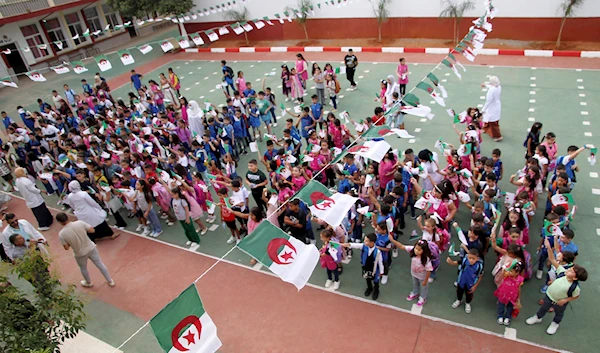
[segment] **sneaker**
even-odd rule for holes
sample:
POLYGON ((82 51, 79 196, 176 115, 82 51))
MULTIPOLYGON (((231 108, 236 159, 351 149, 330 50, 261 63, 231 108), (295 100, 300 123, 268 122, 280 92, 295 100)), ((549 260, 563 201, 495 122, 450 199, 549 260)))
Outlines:
POLYGON ((383 284, 383 285, 387 283, 388 279, 388 276, 387 275, 383 275, 381 280, 381 284, 383 284))
POLYGON ((333 290, 338 290, 340 286, 340 281, 337 281, 333 282, 333 290))
POLYGON ((379 294, 379 290, 377 289, 375 289, 372 296, 372 298, 375 302, 378 298, 379 294))
POLYGON ((548 288, 548 285, 544 285, 541 289, 540 292, 543 294, 545 294, 548 288))
POLYGON ((316 240, 314 239, 310 239, 309 241, 311 245, 315 245, 316 244, 316 240))
POLYGON ((278 124, 277 123, 273 123, 272 127, 273 125, 273 127, 277 127, 278 124))
POLYGON ((170 226, 174 225, 174 222, 166 221, 168 222, 166 222, 168 226, 170 226))
POLYGON ((246 150, 244 150, 243 153, 244 155, 248 155, 248 151, 246 150))
POLYGON ((509 318, 504 318, 503 323, 505 326, 509 326, 511 321, 511 319, 509 318))
POLYGON ((112 280, 109 282, 106 283, 111 287, 115 287, 116 286, 116 282, 115 284, 114 280, 112 280))
POLYGON ((428 280, 429 285, 430 284, 434 282, 435 278, 430 277, 428 280))
POLYGON ((115 227, 120 230, 124 230, 126 228, 122 226, 118 227, 115 227))
POLYGON ((551 335, 555 334, 559 327, 559 324, 558 324, 553 321, 549 326, 546 331, 547 334, 551 335))
POLYGON ((285 100, 285 102, 288 102, 290 100, 289 97, 286 97, 285 100))
POLYGON ((504 323, 504 321, 502 317, 500 317, 497 319, 497 323, 500 325, 503 325, 504 323))
POLYGON ((205 235, 207 233, 208 229, 206 226, 200 233, 201 235, 205 235))
POLYGON ((46 231, 50 229, 50 227, 38 227, 37 229, 40 231, 46 231))
POLYGON ((392 256, 393 258, 397 258, 399 254, 399 250, 396 248, 395 247, 392 251, 392 256))
POLYGON ((407 301, 412 301, 418 297, 420 295, 416 294, 410 293, 409 294, 406 298, 407 301))
POLYGON ((333 281, 329 279, 327 281, 326 279, 325 286, 327 288, 328 288, 332 285, 333 281))
POLYGON ((466 303, 465 306, 465 312, 468 314, 472 313, 471 312, 471 305, 470 303, 466 303))
POLYGON ((154 232, 153 235, 154 233, 153 237, 155 237, 155 238, 159 236, 163 233, 163 230, 162 230, 158 232, 154 232))
POLYGON ((453 284, 455 288, 456 286, 457 288, 458 283, 456 280, 453 284))
POLYGON ((409 217, 413 220, 416 220, 417 218, 417 216, 416 215, 409 217))
POLYGON ((539 280, 541 280, 543 275, 543 270, 537 270, 536 273, 536 278, 539 280))
POLYGON ((209 223, 213 223, 215 220, 215 216, 210 216, 207 218, 207 222, 209 223))
POLYGON ((83 280, 80 282, 83 287, 88 288, 92 287, 93 285, 93 283, 85 281, 86 280, 83 280))
POLYGON ((138 224, 137 228, 134 230, 137 232, 139 232, 143 229, 143 225, 142 224, 138 224))
POLYGON ((227 240, 227 244, 231 244, 235 242, 236 240, 236 238, 232 236, 229 236, 231 237, 227 240))
POLYGON ((372 292, 372 288, 367 288, 364 293, 364 294, 366 297, 370 296, 372 292))
POLYGON ((235 242, 237 246, 241 241, 241 239, 240 238, 236 238, 235 242))
POLYGON ((339 110, 335 109, 330 110, 333 112, 337 112, 339 110))
POLYGON ((190 247, 195 247, 199 245, 198 243, 194 242, 192 242, 190 247))
POLYGON ((461 301, 459 300, 457 300, 452 303, 452 308, 454 309, 458 308, 461 304, 461 301))
POLYGON ((186 246, 190 246, 192 243, 192 241, 187 241, 186 244, 186 246))
POLYGON ((426 299, 425 299, 421 297, 420 296, 416 304, 418 306, 416 307, 421 307, 426 303, 426 299))
POLYGON ((168 215, 166 214, 164 214, 159 218, 163 219, 167 219, 168 217, 168 215))
POLYGON ((419 236, 416 230, 413 230, 411 233, 410 238, 409 236, 409 241, 413 241, 418 239, 422 237, 420 236, 419 236))
POLYGON ((537 315, 534 315, 526 320, 526 324, 531 325, 537 324, 542 322, 542 318, 537 317, 537 315))
POLYGON ((150 232, 151 231, 147 228, 145 226, 141 234, 143 236, 144 236, 148 235, 150 232))

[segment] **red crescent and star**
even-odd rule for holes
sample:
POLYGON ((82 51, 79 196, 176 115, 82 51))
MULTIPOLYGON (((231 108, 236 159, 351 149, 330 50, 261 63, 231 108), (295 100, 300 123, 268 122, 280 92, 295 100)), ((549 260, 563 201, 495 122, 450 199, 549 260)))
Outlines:
POLYGON ((294 262, 289 260, 294 260, 293 254, 297 252, 294 246, 288 239, 284 238, 273 238, 267 246, 267 253, 270 259, 275 263, 281 265, 287 265, 294 262), (280 248, 287 246, 292 251, 286 251, 282 254, 279 254, 280 248), (283 259, 284 261, 280 260, 283 259))

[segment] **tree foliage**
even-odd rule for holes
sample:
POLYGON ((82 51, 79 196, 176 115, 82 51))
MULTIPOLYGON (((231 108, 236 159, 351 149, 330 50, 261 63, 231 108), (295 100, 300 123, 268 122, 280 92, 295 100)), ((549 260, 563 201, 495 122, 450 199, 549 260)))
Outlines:
POLYGON ((313 12, 313 6, 311 0, 298 0, 296 8, 291 7, 287 6, 284 10, 295 16, 296 20, 303 28, 305 35, 306 40, 310 39, 309 38, 307 30, 307 22, 311 13, 313 12))
POLYGON ((557 40, 556 44, 556 48, 560 47, 562 35, 565 23, 567 18, 574 16, 577 9, 582 6, 585 0, 565 0, 559 5, 558 12, 562 17, 561 23, 557 40))
POLYGON ((13 273, 33 284, 33 299, 28 298, 22 290, 10 284, 6 276, 0 274, 0 325, 0 352, 59 352, 59 345, 69 338, 75 337, 79 330, 84 329, 86 316, 84 312, 84 304, 73 285, 63 286, 57 276, 49 272, 50 260, 35 250, 31 250, 13 266, 7 265, 13 273))
POLYGON ((194 5, 193 0, 108 0, 107 3, 111 8, 120 12, 123 17, 138 17, 140 18, 155 12, 166 15, 178 15, 190 11, 194 5))
POLYGON ((439 15, 440 18, 450 18, 454 20, 454 39, 457 44, 459 40, 459 36, 460 24, 466 11, 471 10, 475 8, 475 4, 473 0, 466 0, 462 1, 458 0, 442 0, 442 9, 439 15))
MULTIPOLYGON (((247 22, 249 19, 249 12, 248 10, 243 4, 239 10, 235 9, 232 9, 228 10, 224 13, 224 17, 227 19, 234 21, 238 23, 247 22)), ((247 46, 248 44, 249 46, 249 40, 247 34, 247 33, 244 29, 244 34, 247 46)))
POLYGON ((382 39, 381 33, 383 24, 388 21, 390 13, 388 6, 391 2, 391 0, 370 0, 372 6, 373 12, 378 24, 378 39, 380 43, 382 39))

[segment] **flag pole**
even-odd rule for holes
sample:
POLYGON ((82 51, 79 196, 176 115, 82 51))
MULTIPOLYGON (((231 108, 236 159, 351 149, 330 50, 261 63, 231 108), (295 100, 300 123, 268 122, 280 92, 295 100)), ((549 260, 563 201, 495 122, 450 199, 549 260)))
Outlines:
POLYGON ((135 336, 145 328, 150 322, 148 321, 134 333, 128 338, 120 345, 116 348, 114 349, 112 353, 116 353, 135 336))

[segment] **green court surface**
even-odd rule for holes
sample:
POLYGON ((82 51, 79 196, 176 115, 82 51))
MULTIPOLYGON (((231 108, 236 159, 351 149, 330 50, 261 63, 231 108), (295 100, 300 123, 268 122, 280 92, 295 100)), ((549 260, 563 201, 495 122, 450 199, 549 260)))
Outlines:
MULTIPOLYGON (((556 132, 560 155, 564 155, 569 145, 598 144, 591 132, 598 133, 593 117, 600 113, 600 71, 482 66, 468 66, 460 81, 448 68, 441 67, 434 71, 448 92, 445 108, 438 106, 421 90, 414 91, 425 105, 432 107, 435 118, 428 120, 408 115, 405 119, 406 129, 415 139, 385 138, 393 147, 402 150, 411 148, 417 152, 425 147, 434 150, 434 142, 439 138, 458 145, 458 138, 452 128, 452 120, 445 111, 448 107, 460 112, 471 106, 482 106, 486 94, 481 86, 489 74, 498 76, 502 83, 502 112, 501 129, 505 140, 496 144, 486 135, 482 148, 484 155, 490 155, 493 148, 501 148, 504 165, 504 178, 500 183, 501 190, 513 191, 517 188, 507 183, 511 174, 524 166, 524 152, 523 141, 533 121, 543 122, 543 133, 556 132)), ((579 208, 574 222, 575 240, 581 251, 576 263, 586 267, 590 274, 588 281, 582 284, 582 296, 568 309, 557 335, 549 336, 544 332, 551 319, 547 316, 542 325, 528 327, 523 321, 537 311, 543 282, 534 278, 524 283, 521 314, 511 324, 519 338, 559 349, 578 352, 597 352, 595 340, 582 338, 596 336, 595 313, 600 304, 600 289, 599 266, 591 261, 598 254, 600 199, 598 193, 597 166, 591 167, 587 161, 588 152, 584 151, 578 158, 580 168, 573 196, 579 208)), ((431 284, 428 301, 421 313, 498 333, 505 333, 505 327, 496 323, 494 285, 490 274, 495 255, 492 251, 486 259, 485 277, 475 295, 472 314, 466 314, 462 306, 457 309, 450 308, 455 296, 456 268, 445 264, 445 253, 435 281, 431 284)), ((155 78, 169 66, 179 74, 182 84, 181 94, 189 100, 197 100, 201 105, 206 99, 217 105, 224 103, 223 93, 214 86, 220 82, 221 73, 219 61, 173 61, 150 72, 142 72, 146 79, 155 78)), ((338 111, 347 110, 356 121, 373 115, 375 94, 379 92, 379 81, 395 71, 395 64, 361 62, 357 72, 358 91, 346 92, 347 82, 341 77, 342 89, 338 111)), ((143 323, 130 315, 95 301, 88 306, 91 317, 87 332, 116 347, 143 323), (128 324, 120 330, 118 324, 122 317, 128 324)), ((382 286, 379 302, 410 310, 413 304, 404 300, 412 287, 407 253, 402 253, 393 262, 388 284, 382 286)), ((277 96, 277 106, 282 102, 279 74, 282 62, 250 61, 228 61, 235 71, 242 70, 258 92, 264 77, 277 96), (274 70, 276 76, 264 76, 274 70)), ((365 287, 361 274, 359 259, 355 256, 344 268, 339 291, 362 298, 365 287)), ((199 252, 218 257, 223 256, 231 247, 225 243, 230 235, 218 223, 201 240, 199 252)), ((545 202, 541 200, 539 209, 530 228, 531 243, 526 247, 535 260, 545 202)), ((160 240, 185 248, 186 240, 179 226, 165 227, 160 240)), ((158 352, 157 346, 147 347, 147 340, 137 337, 123 348, 127 352, 158 352)), ((434 66, 409 63, 413 88, 417 79, 426 75, 434 66)), ((237 249, 225 258, 248 266, 250 258, 237 249)), ((309 282, 322 287, 326 279, 326 272, 318 266, 309 282)), ((463 228, 468 227, 469 211, 462 205, 456 218, 463 228)), ((407 226, 399 240, 407 244, 410 232, 417 227, 408 217, 407 226)), ((238 175, 245 175, 247 161, 258 156, 251 154, 240 159, 238 175)), ((113 97, 126 97, 128 86, 113 89, 113 97)), ((281 137, 284 124, 281 119, 275 133, 281 137)), ((128 230, 134 230, 136 221, 129 218, 128 230)), ((141 333, 145 339, 151 334, 146 327, 141 333)), ((307 82, 309 96, 313 93, 312 82, 307 82)), ((340 62, 331 62, 335 68, 340 62)), ((458 242, 454 233, 452 242, 458 242)), ((288 101, 286 107, 294 106, 288 101)), ((276 115, 282 116, 279 108, 276 115)))

